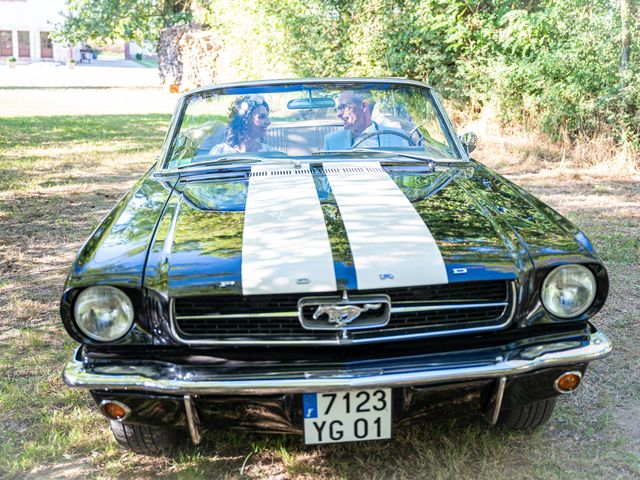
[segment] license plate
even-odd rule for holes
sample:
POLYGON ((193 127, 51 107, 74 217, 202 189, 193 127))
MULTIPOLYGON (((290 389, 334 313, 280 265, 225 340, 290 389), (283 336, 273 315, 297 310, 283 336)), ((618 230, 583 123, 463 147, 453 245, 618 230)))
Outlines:
POLYGON ((391 438, 391 389, 372 389, 341 392, 325 393, 311 393, 303 395, 304 430, 305 444, 317 444, 386 439, 391 438))

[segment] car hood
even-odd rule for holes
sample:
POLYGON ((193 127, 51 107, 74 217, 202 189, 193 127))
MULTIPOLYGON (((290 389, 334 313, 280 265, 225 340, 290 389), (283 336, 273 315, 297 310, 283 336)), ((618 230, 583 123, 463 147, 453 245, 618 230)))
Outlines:
POLYGON ((349 290, 365 290, 479 280, 513 279, 536 264, 552 263, 563 257, 589 254, 576 228, 546 205, 483 166, 471 162, 464 168, 438 168, 349 164, 298 170, 286 167, 253 169, 250 175, 216 174, 182 178, 173 191, 158 222, 155 236, 150 246, 144 284, 170 297, 210 294, 241 294, 306 293, 349 290))

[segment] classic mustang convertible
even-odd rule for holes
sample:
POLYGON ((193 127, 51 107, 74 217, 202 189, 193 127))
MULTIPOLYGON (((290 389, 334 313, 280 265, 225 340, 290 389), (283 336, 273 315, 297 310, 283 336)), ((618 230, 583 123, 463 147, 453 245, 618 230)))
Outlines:
POLYGON ((437 404, 465 400, 491 423, 515 429, 531 429, 549 420, 558 396, 577 389, 590 362, 608 355, 611 342, 588 321, 603 307, 608 291, 607 272, 587 237, 566 219, 534 197, 468 156, 476 143, 473 133, 458 138, 434 91, 419 82, 394 79, 301 79, 216 85, 191 92, 181 98, 158 160, 106 217, 83 246, 72 266, 60 305, 65 329, 80 345, 63 371, 66 384, 89 390, 120 444, 139 453, 157 454, 175 449, 188 436, 197 445, 205 429, 234 428, 303 435, 306 444, 387 439, 398 424, 428 417, 437 404))

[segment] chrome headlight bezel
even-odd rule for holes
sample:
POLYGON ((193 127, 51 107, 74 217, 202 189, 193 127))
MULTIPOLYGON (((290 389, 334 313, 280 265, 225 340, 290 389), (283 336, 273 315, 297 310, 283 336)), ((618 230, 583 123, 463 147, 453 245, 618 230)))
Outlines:
POLYGON ((578 264, 569 264, 556 267, 547 274, 542 284, 540 292, 540 297, 542 304, 546 310, 554 316, 563 319, 569 319, 577 317, 586 312, 592 306, 597 294, 597 281, 595 275, 588 267, 578 264), (578 305, 568 310, 562 306, 562 290, 566 290, 567 288, 571 288, 575 291, 570 293, 574 296, 579 295, 582 297, 578 305))
POLYGON ((123 338, 131 329, 134 323, 135 313, 132 301, 126 293, 116 287, 99 285, 86 288, 80 293, 75 300, 73 308, 73 319, 80 332, 88 338, 100 342, 112 342, 123 338), (88 315, 96 315, 96 310, 101 311, 98 315, 103 315, 102 319, 90 319, 88 315))

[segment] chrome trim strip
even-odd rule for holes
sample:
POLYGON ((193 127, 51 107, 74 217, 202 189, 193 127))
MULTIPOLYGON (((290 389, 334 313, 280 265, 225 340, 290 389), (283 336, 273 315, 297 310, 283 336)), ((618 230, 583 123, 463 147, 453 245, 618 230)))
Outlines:
POLYGON ((425 311, 450 310, 453 309, 465 309, 487 307, 503 306, 507 306, 509 302, 499 302, 495 303, 481 303, 458 305, 427 306, 415 307, 392 307, 391 313, 405 313, 425 311))
POLYGON ((289 312, 273 312, 234 314, 223 314, 205 315, 183 316, 175 316, 175 320, 194 320, 201 319, 205 320, 210 319, 218 319, 249 318, 279 317, 277 318, 298 317, 298 311, 291 311, 289 312))
MULTIPOLYGON (((289 312, 268 312, 248 314, 222 314, 206 315, 184 316, 175 316, 176 320, 213 319, 252 318, 277 317, 277 318, 298 317, 298 311, 293 311, 289 312)), ((499 302, 497 303, 481 303, 453 305, 450 304, 438 306, 402 307, 391 307, 391 313, 407 313, 423 311, 431 311, 455 309, 463 309, 487 307, 502 306, 507 306, 509 302, 499 302)))
POLYGON ((201 423, 195 407, 195 403, 193 399, 192 395, 187 394, 183 396, 185 407, 188 425, 191 439, 194 445, 200 444, 201 440, 201 431, 200 427, 201 423))
POLYGON ((499 356, 490 363, 462 366, 458 363, 443 363, 435 370, 432 364, 395 367, 393 363, 374 367, 366 366, 327 371, 317 371, 273 372, 243 376, 239 375, 228 375, 212 376, 204 380, 194 380, 188 369, 175 370, 172 378, 158 376, 152 361, 147 365, 132 362, 122 367, 112 365, 105 368, 103 372, 87 369, 79 358, 79 348, 67 364, 63 373, 63 380, 70 387, 93 389, 138 391, 186 395, 207 394, 240 395, 298 393, 386 387, 395 387, 507 377, 522 374, 543 368, 584 363, 603 358, 611 352, 612 346, 608 338, 600 332, 590 334, 588 343, 559 341, 527 348, 521 351, 512 351, 510 355, 499 356))
POLYGON ((458 334, 464 334, 498 330, 504 328, 510 324, 514 316, 516 307, 516 288, 515 281, 510 281, 510 291, 511 311, 505 321, 501 324, 478 327, 456 329, 400 335, 388 335, 381 337, 355 339, 343 336, 341 330, 336 330, 336 338, 320 340, 315 339, 307 340, 298 339, 292 340, 279 340, 275 339, 261 340, 250 339, 246 340, 241 337, 225 340, 199 339, 186 339, 180 336, 176 326, 175 308, 174 298, 170 299, 169 308, 171 333, 177 341, 190 345, 272 345, 285 346, 308 345, 345 345, 375 343, 406 340, 430 337, 434 337, 458 334))
POLYGON ((234 88, 264 86, 269 86, 309 84, 359 84, 363 83, 374 84, 380 84, 389 83, 422 87, 431 90, 430 86, 422 82, 405 78, 393 77, 339 77, 319 78, 308 77, 304 78, 276 79, 247 81, 205 85, 184 94, 181 99, 209 91, 214 92, 229 88, 234 88))

